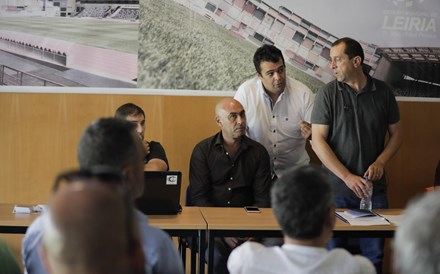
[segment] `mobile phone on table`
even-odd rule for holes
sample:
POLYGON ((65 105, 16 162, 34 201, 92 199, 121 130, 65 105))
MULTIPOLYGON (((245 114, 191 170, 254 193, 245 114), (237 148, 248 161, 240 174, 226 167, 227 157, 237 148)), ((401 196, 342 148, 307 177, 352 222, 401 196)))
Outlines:
POLYGON ((259 213, 261 212, 259 208, 255 206, 245 206, 244 208, 247 213, 259 213))

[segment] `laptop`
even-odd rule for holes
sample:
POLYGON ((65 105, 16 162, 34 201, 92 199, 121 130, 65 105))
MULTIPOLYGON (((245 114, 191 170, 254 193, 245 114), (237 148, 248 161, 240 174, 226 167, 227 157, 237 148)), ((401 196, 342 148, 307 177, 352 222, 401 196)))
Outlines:
POLYGON ((150 215, 176 215, 180 210, 181 173, 178 171, 144 171, 144 191, 141 197, 138 198, 135 202, 137 208, 145 214, 150 215))

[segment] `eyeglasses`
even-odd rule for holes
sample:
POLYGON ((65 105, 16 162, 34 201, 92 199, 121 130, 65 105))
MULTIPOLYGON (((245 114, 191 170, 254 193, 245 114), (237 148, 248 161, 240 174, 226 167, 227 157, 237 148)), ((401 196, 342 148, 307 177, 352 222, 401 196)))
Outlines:
POLYGON ((73 170, 61 173, 57 176, 53 185, 52 190, 54 193, 64 186, 64 184, 69 184, 72 182, 96 179, 98 182, 102 182, 104 184, 109 184, 117 189, 122 192, 122 187, 126 178, 120 171, 120 170, 110 166, 102 165, 98 165, 88 169, 73 170))

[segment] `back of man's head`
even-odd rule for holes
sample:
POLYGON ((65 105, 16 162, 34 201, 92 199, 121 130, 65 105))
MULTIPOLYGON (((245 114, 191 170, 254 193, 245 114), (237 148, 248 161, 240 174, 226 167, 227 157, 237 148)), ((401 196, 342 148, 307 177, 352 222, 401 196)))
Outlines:
POLYGON ((127 178, 129 184, 127 186, 134 199, 142 194, 143 186, 143 165, 142 146, 136 133, 134 125, 124 120, 112 118, 101 118, 90 124, 85 130, 81 137, 78 147, 78 159, 81 169, 90 170, 97 166, 104 166, 113 167, 120 170, 127 178))
POLYGON ((403 220, 397 229, 393 244, 394 254, 394 266, 398 273, 403 274, 423 273, 424 274, 435 274, 440 273, 440 217, 440 190, 438 190, 426 194, 426 195, 412 202, 405 211, 403 220))
POLYGON ((142 108, 132 103, 127 103, 123 105, 122 105, 116 110, 115 114, 115 118, 121 119, 125 119, 129 116, 136 116, 142 114, 145 119, 145 114, 142 108))
POLYGON ((56 191, 51 200, 48 213, 44 217, 43 255, 50 272, 58 274, 67 273, 116 273, 127 273, 130 267, 129 260, 130 241, 134 233, 134 226, 130 213, 132 208, 119 192, 113 187, 105 182, 101 182, 96 179, 78 179, 71 182, 66 186, 56 191))
POLYGON ((326 217, 334 205, 332 190, 322 170, 313 166, 302 166, 288 170, 280 179, 276 181, 271 191, 271 198, 273 211, 283 231, 284 235, 294 239, 308 240, 318 238, 322 234, 326 217))

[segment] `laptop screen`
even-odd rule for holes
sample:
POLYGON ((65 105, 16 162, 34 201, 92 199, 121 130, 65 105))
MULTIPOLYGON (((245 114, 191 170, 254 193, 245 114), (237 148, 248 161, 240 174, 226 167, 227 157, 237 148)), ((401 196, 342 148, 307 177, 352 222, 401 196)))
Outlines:
POLYGON ((181 180, 181 172, 177 171, 144 171, 144 191, 141 197, 136 200, 136 207, 145 214, 150 215, 172 215, 177 214, 180 210, 180 202, 181 180))

